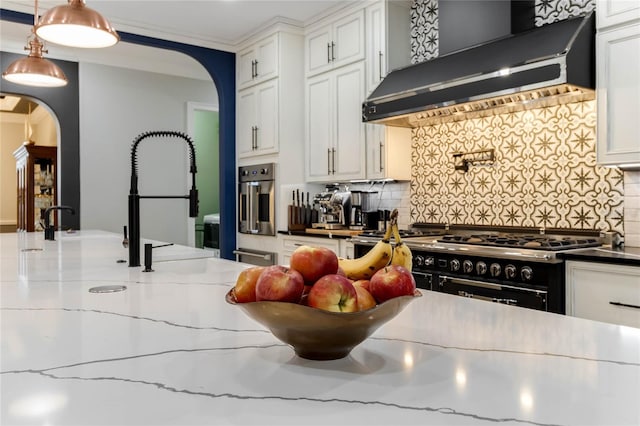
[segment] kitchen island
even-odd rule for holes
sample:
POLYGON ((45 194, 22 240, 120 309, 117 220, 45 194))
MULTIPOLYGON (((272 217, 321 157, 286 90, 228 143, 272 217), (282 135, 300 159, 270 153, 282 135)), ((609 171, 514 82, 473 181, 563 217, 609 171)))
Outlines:
POLYGON ((128 258, 120 236, 100 231, 80 231, 73 234, 56 233, 56 241, 44 241, 40 233, 0 234, 1 357, 0 374, 2 425, 44 424, 158 425, 162 424, 347 425, 457 424, 604 425, 640 424, 640 329, 608 324, 426 291, 345 358, 333 361, 312 361, 301 358, 237 308, 223 301, 239 272, 250 265, 215 258, 207 251, 177 246, 154 250, 153 273, 117 261, 128 258), (104 286, 127 286, 123 292, 95 293, 88 290, 104 286))

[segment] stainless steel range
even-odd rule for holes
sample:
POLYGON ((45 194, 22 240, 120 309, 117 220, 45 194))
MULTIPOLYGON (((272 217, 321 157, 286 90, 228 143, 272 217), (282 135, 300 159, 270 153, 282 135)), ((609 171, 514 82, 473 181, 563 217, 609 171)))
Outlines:
MULTIPOLYGON (((451 226, 424 224, 414 224, 400 235, 413 251, 413 274, 419 288, 529 308, 565 314, 565 291, 564 262, 559 254, 599 246, 617 244, 616 235, 597 231, 503 227, 467 226, 451 226)), ((360 256, 368 251, 381 237, 378 233, 367 233, 353 238, 355 256, 360 256)))

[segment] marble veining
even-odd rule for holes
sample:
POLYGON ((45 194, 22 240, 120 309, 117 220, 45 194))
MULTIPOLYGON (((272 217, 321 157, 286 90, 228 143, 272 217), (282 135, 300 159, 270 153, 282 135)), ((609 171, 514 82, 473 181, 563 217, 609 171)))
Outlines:
POLYGON ((72 241, 44 245, 41 252, 20 252, 26 244, 43 246, 39 235, 0 235, 1 401, 1 425, 40 424, 255 424, 312 424, 359 425, 444 424, 615 425, 640 423, 640 330, 429 292, 380 329, 344 359, 320 362, 303 359, 236 308, 224 302, 224 295, 245 265, 179 249, 178 260, 166 259, 155 264, 153 273, 113 263, 122 250, 117 237, 109 238, 100 232, 84 231, 72 241), (128 285, 126 292, 93 295, 87 289, 105 282, 128 285))

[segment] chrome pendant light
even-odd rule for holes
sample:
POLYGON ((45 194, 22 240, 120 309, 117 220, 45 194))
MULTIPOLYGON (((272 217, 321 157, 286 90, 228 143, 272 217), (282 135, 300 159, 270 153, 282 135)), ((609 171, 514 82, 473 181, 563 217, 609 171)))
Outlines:
POLYGON ((67 78, 64 73, 57 65, 50 61, 43 58, 43 53, 49 53, 43 49, 43 44, 34 32, 38 19, 38 2, 35 0, 34 27, 27 45, 24 49, 29 51, 29 55, 12 62, 3 73, 2 77, 7 80, 14 83, 24 85, 44 87, 60 87, 67 85, 67 78))
POLYGON ((108 20, 94 10, 86 6, 84 0, 68 0, 68 4, 54 7, 43 15, 35 29, 37 35, 41 38, 52 43, 73 47, 88 48, 99 48, 112 46, 120 40, 119 36, 108 20))

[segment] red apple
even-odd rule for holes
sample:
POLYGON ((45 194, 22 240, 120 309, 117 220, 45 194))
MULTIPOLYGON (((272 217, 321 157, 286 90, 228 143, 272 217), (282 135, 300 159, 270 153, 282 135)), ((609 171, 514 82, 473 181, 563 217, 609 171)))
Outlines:
POLYGON ((385 301, 398 296, 413 295, 416 287, 416 283, 414 278, 410 271, 402 266, 398 265, 390 265, 378 270, 371 278, 369 286, 369 290, 378 303, 382 303, 385 301))
POLYGON ((366 288, 362 286, 354 285, 357 295, 357 303, 358 311, 366 310, 376 306, 376 300, 366 288))
POLYGON ((314 283, 308 295, 308 305, 312 307, 334 312, 354 312, 358 310, 357 301, 357 293, 350 279, 338 274, 330 274, 324 276, 314 283))
POLYGON ((263 266, 257 266, 253 267, 250 267, 240 272, 233 290, 235 296, 236 302, 241 303, 253 302, 256 301, 256 292, 255 290, 258 278, 265 269, 263 266))
POLYGON ((353 282, 354 287, 355 286, 359 286, 364 288, 367 290, 369 290, 370 281, 366 279, 361 279, 353 282))
POLYGON ((277 301, 297 303, 300 301, 304 290, 304 280, 301 274, 297 270, 280 265, 267 266, 259 277, 256 284, 256 301, 277 301))
POLYGON ((324 275, 335 274, 338 270, 338 256, 331 250, 324 247, 316 247, 303 245, 298 247, 292 254, 290 260, 290 267, 301 273, 304 279, 306 284, 313 284, 324 275))

